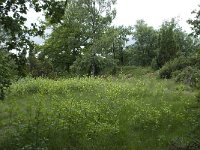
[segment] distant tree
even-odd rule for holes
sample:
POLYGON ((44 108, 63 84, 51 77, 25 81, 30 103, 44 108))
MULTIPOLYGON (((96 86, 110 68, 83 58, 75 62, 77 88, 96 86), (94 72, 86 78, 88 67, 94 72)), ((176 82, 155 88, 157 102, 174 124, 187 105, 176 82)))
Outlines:
POLYGON ((152 27, 147 25, 144 20, 139 20, 135 23, 137 24, 134 26, 133 39, 135 43, 133 45, 134 48, 132 49, 134 50, 133 54, 133 58, 137 64, 138 65, 147 66, 151 64, 152 60, 156 55, 155 49, 156 50, 158 46, 158 34, 156 30, 152 27))
POLYGON ((133 28, 131 26, 127 27, 120 26, 116 28, 116 32, 115 37, 113 41, 113 57, 114 55, 116 60, 116 57, 119 61, 119 65, 124 65, 126 60, 124 59, 126 59, 125 54, 126 42, 130 41, 129 40, 128 35, 129 37, 132 33, 133 28))
POLYGON ((167 62, 173 59, 177 56, 177 52, 180 51, 180 47, 177 42, 176 37, 177 30, 179 30, 179 27, 178 29, 177 24, 173 18, 171 21, 165 21, 162 25, 159 32, 158 46, 157 63, 158 67, 160 68, 167 62))
POLYGON ((50 74, 54 73, 53 72, 52 65, 49 61, 48 59, 43 56, 43 53, 37 53, 40 52, 40 47, 39 45, 35 45, 34 48, 29 50, 29 53, 27 57, 26 64, 27 62, 27 66, 26 68, 28 73, 33 77, 50 77, 50 74))
POLYGON ((182 29, 178 24, 175 19, 170 20, 172 21, 168 21, 164 22, 159 31, 158 48, 157 56, 156 60, 157 62, 158 68, 162 67, 165 63, 170 61, 177 57, 179 57, 183 55, 185 57, 189 56, 196 51, 197 51, 199 43, 199 40, 189 35, 185 32, 182 29))
MULTIPOLYGON (((166 33, 163 39, 166 39, 162 41, 160 38, 160 44, 157 59, 158 66, 159 64, 161 68, 159 72, 161 78, 170 78, 174 77, 178 81, 180 81, 191 85, 194 84, 196 86, 200 83, 198 82, 199 78, 198 74, 200 65, 199 64, 199 57, 198 53, 199 49, 199 45, 200 43, 198 38, 194 38, 193 36, 189 35, 183 31, 182 30, 174 20, 171 20, 173 21, 167 23, 167 26, 164 26, 165 32, 166 33), (161 61, 163 60, 164 62, 161 61)), ((162 29, 160 33, 163 33, 162 29)), ((162 38, 162 34, 160 34, 161 36, 162 38)))
MULTIPOLYGON (((113 10, 112 5, 116 3, 116 0, 91 0, 86 0, 86 12, 90 13, 88 14, 89 16, 86 21, 87 23, 87 29, 89 26, 89 32, 88 32, 90 36, 88 45, 87 49, 90 54, 91 62, 91 75, 93 75, 93 76, 97 74, 97 65, 95 59, 97 54, 101 54, 102 48, 103 45, 101 43, 101 47, 99 43, 102 35, 103 33, 104 35, 105 30, 112 22, 116 14, 116 12, 117 11, 113 10)), ((84 1, 83 5, 85 3, 84 1)))
POLYGON ((193 35, 198 36, 200 35, 200 4, 199 6, 199 10, 195 10, 191 13, 196 15, 194 19, 190 19, 189 18, 188 23, 192 25, 192 27, 191 27, 193 31, 193 35))
POLYGON ((111 55, 113 59, 118 61, 118 65, 123 65, 125 60, 124 55, 124 50, 126 46, 126 42, 129 41, 128 35, 129 37, 132 33, 132 27, 126 27, 122 26, 116 27, 112 26, 107 29, 101 40, 102 41, 104 41, 105 49, 107 50, 106 53, 107 55, 111 55))
POLYGON ((186 57, 189 56, 197 51, 200 43, 198 39, 181 30, 182 29, 178 29, 177 31, 176 29, 175 35, 175 39, 179 49, 178 54, 177 52, 178 57, 182 55, 186 57))
MULTIPOLYGON (((194 19, 190 19, 189 18, 188 23, 192 25, 192 27, 193 33, 192 33, 195 37, 199 37, 200 35, 200 4, 199 6, 199 10, 194 10, 192 13, 196 15, 194 19)), ((198 40, 195 41, 195 45, 196 49, 195 50, 194 57, 198 58, 199 60, 200 58, 200 48, 199 44, 200 46, 199 38, 195 38, 198 40)), ((200 65, 199 66, 200 68, 200 65)))

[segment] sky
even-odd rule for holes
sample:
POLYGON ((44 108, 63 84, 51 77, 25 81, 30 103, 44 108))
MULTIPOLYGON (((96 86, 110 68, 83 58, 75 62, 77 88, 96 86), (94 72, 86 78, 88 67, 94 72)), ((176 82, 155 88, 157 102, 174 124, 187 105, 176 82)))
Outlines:
MULTIPOLYGON (((191 32, 190 26, 186 21, 190 18, 195 18, 193 17, 195 16, 190 13, 195 9, 199 9, 198 6, 200 4, 200 0, 117 0, 116 9, 117 11, 117 15, 113 23, 115 25, 133 26, 135 24, 137 20, 142 19, 149 25, 155 27, 157 30, 164 20, 169 20, 172 18, 176 18, 179 20, 179 24, 183 29, 189 33, 191 32)), ((39 18, 40 18, 41 14, 35 14, 35 12, 31 10, 28 14, 28 21, 29 23, 35 21, 39 18)), ((35 42, 37 43, 41 43, 41 39, 39 38, 34 38, 35 42)))
POLYGON ((136 20, 143 19, 147 24, 156 28, 159 28, 163 21, 168 20, 172 18, 176 18, 180 20, 179 24, 182 28, 188 32, 191 32, 190 27, 186 22, 189 18, 193 18, 195 17, 191 13, 194 9, 198 9, 198 5, 200 4, 200 0, 118 0, 116 5, 117 15, 114 21, 114 24, 119 25, 124 25, 128 26, 131 25, 133 26, 136 22, 136 20))

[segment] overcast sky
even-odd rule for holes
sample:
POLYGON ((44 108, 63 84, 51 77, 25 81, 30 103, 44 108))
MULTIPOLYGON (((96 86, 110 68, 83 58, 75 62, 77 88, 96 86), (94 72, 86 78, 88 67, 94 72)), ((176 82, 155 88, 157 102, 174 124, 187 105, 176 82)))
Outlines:
MULTIPOLYGON (((195 16, 190 13, 195 9, 198 9, 198 5, 200 4, 200 0, 117 0, 116 11, 117 9, 117 15, 113 23, 113 24, 118 25, 133 26, 136 22, 136 20, 142 19, 146 21, 147 24, 156 28, 157 28, 161 25, 164 20, 168 20, 175 17, 179 19, 180 21, 179 23, 181 27, 188 32, 191 32, 190 27, 186 22, 189 18, 193 18, 195 16)), ((36 20, 42 14, 35 14, 35 12, 31 11, 30 11, 28 15, 28 22, 32 22, 36 20)), ((36 37, 35 41, 40 43, 42 41, 36 37)))
POLYGON ((136 20, 141 19, 145 20, 148 24, 157 28, 161 25, 164 20, 168 20, 174 17, 179 18, 180 22, 180 24, 183 28, 185 30, 189 32, 190 31, 190 27, 189 26, 186 22, 188 19, 193 17, 195 16, 190 14, 194 9, 198 9, 198 5, 200 4, 200 0, 117 0, 117 6, 116 4, 117 14, 115 21, 114 19, 114 24, 121 25, 134 25, 136 21, 136 20))

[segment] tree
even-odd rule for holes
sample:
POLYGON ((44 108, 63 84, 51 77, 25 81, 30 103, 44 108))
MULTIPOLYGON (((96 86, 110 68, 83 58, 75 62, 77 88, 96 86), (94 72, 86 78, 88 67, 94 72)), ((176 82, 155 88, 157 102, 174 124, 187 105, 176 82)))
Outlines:
MULTIPOLYGON (((77 57, 82 57, 83 55, 89 57, 87 60, 89 65, 89 71, 91 75, 96 75, 97 71, 96 56, 103 54, 104 48, 105 50, 104 43, 105 43, 102 38, 106 31, 107 27, 109 27, 111 23, 115 16, 115 10, 112 9, 112 5, 116 1, 108 0, 81 0, 77 1, 69 1, 65 11, 65 14, 59 24, 53 24, 53 31, 49 38, 45 43, 43 47, 43 52, 53 63, 55 68, 59 68, 64 71, 69 71, 69 67, 77 60, 77 57)), ((82 61, 77 61, 80 63, 82 61)))
POLYGON ((67 4, 68 0, 56 1, 58 0, 1 0, 0 3, 0 25, 7 37, 6 41, 2 41, 0 42, 6 44, 6 49, 9 51, 14 49, 24 54, 23 50, 27 51, 27 49, 32 48, 32 42, 30 42, 30 36, 33 36, 42 35, 44 31, 45 27, 44 25, 38 26, 33 22, 30 27, 26 26, 25 22, 26 23, 27 19, 25 16, 29 10, 29 9, 33 9, 37 12, 44 12, 46 18, 52 23, 59 23, 64 14, 65 8, 67 4))
POLYGON ((66 4, 67 4, 67 0, 63 1, 51 0, 1 0, 0 3, 0 59, 1 57, 0 64, 1 65, 0 72, 0 88, 1 92, 0 94, 2 100, 4 97, 4 90, 10 85, 12 77, 9 72, 12 72, 11 61, 15 60, 17 67, 19 77, 20 76, 26 76, 26 61, 27 63, 26 57, 27 51, 33 48, 33 44, 30 40, 30 36, 42 35, 44 30, 44 26, 37 26, 34 22, 30 28, 25 25, 26 20, 25 16, 31 7, 37 12, 45 11, 44 12, 47 19, 56 24, 62 17, 64 13, 66 4), (12 54, 10 51, 13 50, 17 51, 17 54, 12 54))
POLYGON ((180 27, 177 31, 176 29, 175 35, 175 39, 177 44, 179 48, 178 54, 177 52, 178 57, 182 55, 186 57, 190 56, 191 54, 196 52, 198 49, 199 44, 199 40, 196 38, 190 35, 189 35, 185 32, 181 30, 181 29, 180 27))
POLYGON ((88 19, 89 26, 91 26, 89 31, 91 36, 90 39, 90 43, 88 49, 91 56, 91 75, 93 75, 93 76, 97 74, 96 66, 95 62, 96 54, 99 53, 101 54, 102 49, 103 48, 99 46, 98 42, 105 30, 111 23, 114 18, 116 13, 114 9, 112 12, 112 4, 115 4, 116 1, 114 0, 99 0, 101 1, 95 0, 85 0, 87 1, 86 3, 87 7, 86 7, 90 15, 90 16, 88 19), (105 17, 103 14, 105 14, 106 13, 105 17))
MULTIPOLYGON (((190 19, 189 18, 188 23, 192 25, 192 27, 191 27, 193 31, 193 35, 198 36, 200 35, 200 9, 199 10, 195 10, 191 13, 196 15, 194 19, 190 19)), ((199 7, 200 8, 200 4, 199 7)))
POLYGON ((14 67, 15 65, 10 53, 5 49, 6 45, 5 43, 8 38, 9 38, 3 29, 4 28, 0 28, 0 100, 3 100, 5 97, 5 93, 6 89, 10 86, 11 82, 11 80, 13 76, 12 72, 13 72, 15 68, 14 67))
POLYGON ((129 37, 132 33, 132 29, 134 29, 130 26, 128 27, 121 26, 117 27, 110 27, 106 32, 104 39, 106 39, 111 38, 108 40, 108 44, 111 44, 106 46, 109 47, 110 47, 107 53, 112 55, 114 60, 117 60, 119 65, 124 65, 125 60, 124 55, 124 51, 126 46, 126 42, 129 40, 128 35, 129 37))
POLYGON ((153 59, 156 55, 155 49, 156 50, 158 46, 157 42, 158 40, 158 34, 156 30, 152 27, 147 25, 143 20, 139 20, 135 23, 137 24, 134 26, 135 31, 133 33, 133 39, 135 42, 133 45, 135 51, 133 53, 133 58, 137 64, 138 65, 146 66, 150 65, 153 59))
POLYGON ((156 59, 158 68, 160 68, 167 62, 173 59, 177 56, 177 52, 180 51, 180 48, 177 42, 176 38, 176 34, 179 29, 177 26, 177 24, 173 18, 170 22, 168 21, 164 22, 161 27, 159 32, 158 47, 158 52, 157 57, 156 59))
POLYGON ((198 39, 191 36, 186 33, 179 27, 178 28, 178 24, 173 21, 175 20, 172 20, 170 24, 168 24, 168 31, 167 28, 164 30, 169 32, 167 37, 167 33, 164 38, 166 42, 167 45, 166 46, 163 40, 163 45, 161 42, 160 44, 164 46, 162 48, 160 45, 159 54, 157 58, 158 63, 160 58, 161 61, 161 57, 159 57, 159 55, 163 57, 165 61, 160 67, 162 67, 159 72, 161 78, 169 78, 174 77, 178 80, 176 81, 186 80, 183 82, 188 83, 191 81, 191 83, 196 82, 196 80, 197 79, 197 81, 199 77, 195 75, 200 71, 198 71, 199 61, 198 57, 199 41, 198 39), (197 78, 194 78, 195 80, 191 80, 192 76, 197 78), (163 52, 162 49, 166 49, 163 52))

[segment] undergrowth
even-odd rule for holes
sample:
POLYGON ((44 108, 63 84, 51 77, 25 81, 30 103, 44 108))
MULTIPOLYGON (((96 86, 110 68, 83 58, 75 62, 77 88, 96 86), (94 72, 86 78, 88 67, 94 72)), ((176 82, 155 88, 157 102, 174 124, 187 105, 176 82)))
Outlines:
POLYGON ((12 85, 10 89, 10 93, 6 100, 0 103, 0 149, 5 150, 19 150, 17 149, 32 150, 62 150, 66 149, 73 150, 102 150, 106 149, 113 150, 162 150, 167 149, 171 140, 181 136, 187 135, 191 128, 197 122, 191 114, 189 107, 194 104, 195 95, 192 91, 188 92, 190 89, 182 85, 175 84, 169 81, 160 81, 153 78, 121 78, 109 77, 107 78, 80 78, 51 80, 42 78, 34 79, 29 78, 23 79, 12 85))

